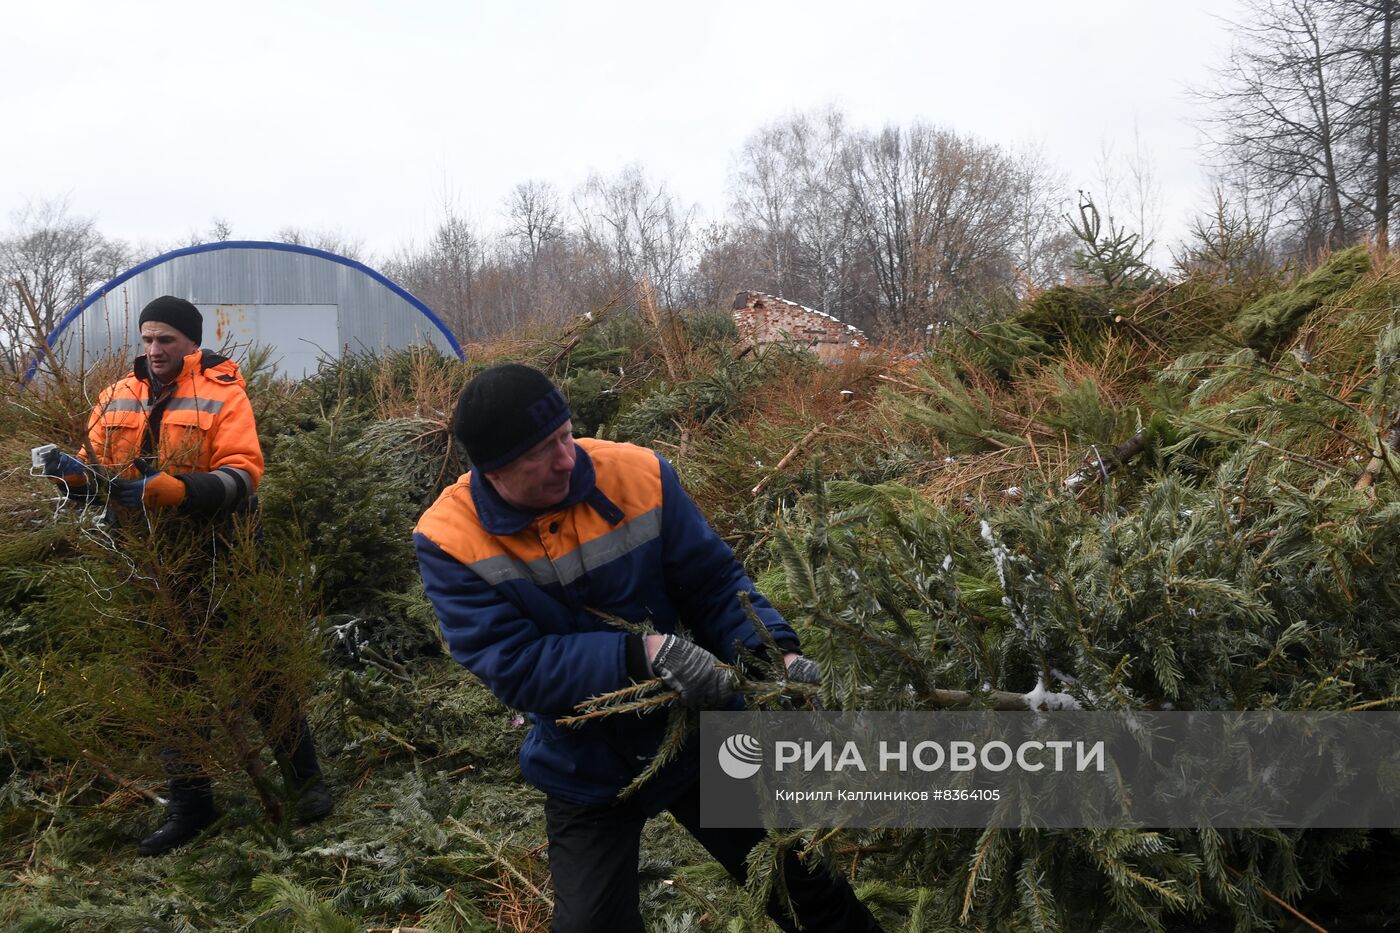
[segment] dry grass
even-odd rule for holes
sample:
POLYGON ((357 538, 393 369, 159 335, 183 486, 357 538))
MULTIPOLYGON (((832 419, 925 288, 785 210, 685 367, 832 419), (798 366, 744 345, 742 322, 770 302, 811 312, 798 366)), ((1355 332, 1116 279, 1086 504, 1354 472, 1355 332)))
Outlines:
POLYGON ((755 389, 747 400, 755 419, 767 423, 789 420, 808 424, 820 421, 859 420, 859 415, 873 403, 879 383, 878 376, 892 369, 894 357, 888 354, 868 352, 848 355, 830 363, 800 372, 794 378, 773 380, 755 389))
POLYGON ((542 855, 545 844, 522 850, 502 842, 493 842, 481 833, 457 820, 449 819, 450 824, 480 845, 490 858, 484 870, 471 876, 489 889, 481 912, 500 930, 516 933, 543 933, 548 930, 553 907, 548 867, 542 855))
POLYGON ((961 504, 967 497, 984 502, 1016 498, 1019 487, 1032 477, 1042 483, 1062 481, 1080 467, 1075 455, 1063 445, 1035 445, 1029 443, 1022 447, 1013 447, 982 454, 964 455, 933 466, 919 488, 930 500, 943 504, 961 504))
POLYGON ((52 442, 70 452, 77 451, 85 443, 88 418, 102 389, 129 372, 129 362, 108 356, 94 361, 83 371, 59 370, 55 374, 42 369, 28 385, 7 383, 0 401, 8 415, 3 420, 9 429, 37 443, 52 442))
POLYGON ((489 887, 482 913, 495 924, 496 929, 513 933, 548 933, 552 913, 552 903, 546 892, 549 880, 547 868, 537 856, 526 863, 534 877, 529 877, 517 868, 508 868, 498 863, 498 871, 492 876, 476 876, 477 879, 489 887))
POLYGON ((376 372, 373 389, 376 417, 382 420, 408 417, 448 420, 466 379, 465 366, 444 365, 440 354, 427 347, 415 346, 403 351, 396 359, 382 361, 376 372), (407 383, 399 378, 401 367, 407 364, 407 383))

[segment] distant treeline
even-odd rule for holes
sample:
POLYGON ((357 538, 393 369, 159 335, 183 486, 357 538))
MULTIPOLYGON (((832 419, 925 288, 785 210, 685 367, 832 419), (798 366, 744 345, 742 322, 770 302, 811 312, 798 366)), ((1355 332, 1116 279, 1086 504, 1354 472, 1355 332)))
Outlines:
MULTIPOLYGON (((876 129, 853 126, 836 108, 790 115, 759 129, 735 153, 725 216, 710 220, 636 163, 611 176, 594 175, 571 193, 541 179, 520 182, 501 206, 502 224, 486 229, 447 204, 427 242, 405 244, 386 256, 368 256, 352 233, 282 228, 274 238, 323 248, 375 264, 435 309, 463 341, 480 341, 533 324, 547 326, 632 293, 631 285, 648 277, 665 307, 679 309, 726 308, 740 288, 767 291, 825 311, 880 337, 909 337, 943 322, 968 324, 1003 317, 1028 293, 1086 274, 1086 261, 1110 241, 1157 265, 1165 278, 1260 264, 1276 266, 1370 238, 1389 249, 1389 218, 1396 210, 1395 151, 1400 146, 1394 74, 1399 6, 1394 0, 1247 0, 1232 48, 1209 87, 1196 89, 1217 180, 1216 192, 1184 242, 1153 251, 1161 191, 1139 139, 1126 158, 1102 160, 1088 194, 1075 192, 1037 149, 1014 149, 922 122, 876 129), (1087 230, 1090 216, 1107 221, 1100 230, 1087 230)), ((93 222, 61 202, 38 202, 14 217, 0 249, 0 357, 13 364, 38 329, 47 332, 87 291, 160 248, 137 248, 102 234, 93 222), (35 306, 27 308, 15 283, 23 283, 35 306)), ((245 235, 216 218, 210 228, 171 246, 245 235)))

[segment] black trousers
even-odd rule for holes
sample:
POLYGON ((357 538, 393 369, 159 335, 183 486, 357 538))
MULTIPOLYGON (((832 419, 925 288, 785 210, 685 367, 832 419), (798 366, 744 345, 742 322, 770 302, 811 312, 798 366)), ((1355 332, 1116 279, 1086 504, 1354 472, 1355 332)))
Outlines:
MULTIPOLYGON (((626 803, 603 806, 580 806, 550 797, 545 804, 550 869, 554 888, 555 906, 551 930, 555 933, 646 933, 639 910, 639 840, 646 817, 637 805, 626 803)), ((878 933, 881 928, 842 876, 830 873, 821 865, 806 866, 789 850, 784 865, 784 876, 801 928, 777 897, 767 905, 768 912, 782 930, 812 933, 878 933)), ((704 829, 699 824, 699 785, 693 785, 667 809, 740 885, 747 879, 745 857, 766 834, 760 829, 704 829)))
MULTIPOLYGON (((254 707, 254 717, 263 729, 274 755, 287 770, 292 792, 299 792, 322 774, 309 725, 304 715, 297 710, 295 720, 288 726, 280 726, 271 711, 262 705, 254 707)), ((171 800, 195 812, 213 807, 213 784, 200 767, 190 762, 176 747, 162 746, 159 751, 168 781, 171 800)))

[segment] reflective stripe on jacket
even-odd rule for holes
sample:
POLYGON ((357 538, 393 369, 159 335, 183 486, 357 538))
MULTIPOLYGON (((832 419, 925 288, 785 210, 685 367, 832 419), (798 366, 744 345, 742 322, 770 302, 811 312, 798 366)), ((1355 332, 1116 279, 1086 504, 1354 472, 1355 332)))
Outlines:
POLYGON ((137 460, 144 457, 150 471, 162 470, 181 479, 187 486, 186 508, 197 511, 214 511, 240 504, 253 494, 264 472, 264 462, 245 382, 235 362, 210 351, 197 349, 185 357, 181 374, 158 395, 154 395, 145 357, 138 357, 130 375, 103 390, 89 418, 89 441, 101 465, 130 479, 138 475, 137 460))
MULTIPOLYGON (((524 778, 547 793, 583 805, 610 803, 651 760, 665 731, 666 714, 622 715, 591 721, 576 729, 553 723, 587 698, 629 686, 625 633, 608 615, 668 634, 684 626, 691 638, 726 662, 735 662, 739 645, 760 651, 763 641, 744 612, 737 593, 748 593, 755 611, 778 642, 796 649, 797 639, 790 626, 754 587, 728 546, 714 532, 680 484, 672 467, 651 450, 627 444, 581 439, 567 500, 549 512, 533 515, 512 508, 474 470, 446 489, 420 519, 414 534, 423 580, 453 657, 480 678, 505 705, 531 712, 534 723, 520 754, 524 778)), ((658 812, 698 774, 697 743, 691 740, 676 760, 644 786, 638 798, 647 812, 658 812)))

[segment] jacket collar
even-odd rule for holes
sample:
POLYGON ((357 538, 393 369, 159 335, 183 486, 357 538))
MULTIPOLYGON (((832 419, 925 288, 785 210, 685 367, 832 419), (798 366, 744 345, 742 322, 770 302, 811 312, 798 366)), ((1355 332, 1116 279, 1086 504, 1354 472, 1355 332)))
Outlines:
POLYGON ((470 493, 479 518, 485 530, 494 535, 513 535, 523 530, 542 516, 562 511, 581 503, 586 503, 612 525, 620 524, 625 514, 597 487, 595 469, 592 460, 582 446, 575 446, 576 460, 571 476, 568 495, 559 503, 545 510, 522 510, 505 501, 483 473, 473 465, 471 472, 470 493))
MULTIPOLYGON (((226 362, 228 358, 207 349, 197 348, 184 357, 181 372, 168 385, 172 385, 182 380, 226 362)), ((143 382, 155 384, 148 364, 147 357, 143 354, 134 359, 132 371, 134 376, 143 382)))

